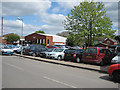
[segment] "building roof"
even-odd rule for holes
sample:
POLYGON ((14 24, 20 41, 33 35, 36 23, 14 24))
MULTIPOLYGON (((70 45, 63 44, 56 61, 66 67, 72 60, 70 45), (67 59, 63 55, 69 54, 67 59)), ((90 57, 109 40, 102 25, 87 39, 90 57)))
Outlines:
POLYGON ((67 38, 60 36, 56 35, 48 34, 36 33, 38 34, 46 36, 52 36, 53 38, 53 42, 66 42, 66 40, 67 38))
POLYGON ((109 38, 107 38, 103 41, 109 40, 108 39, 114 42, 118 42, 117 41, 109 38))

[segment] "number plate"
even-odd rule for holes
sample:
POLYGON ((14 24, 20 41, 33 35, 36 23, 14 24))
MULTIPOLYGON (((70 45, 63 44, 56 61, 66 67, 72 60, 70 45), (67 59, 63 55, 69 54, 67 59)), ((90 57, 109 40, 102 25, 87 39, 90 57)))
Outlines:
POLYGON ((67 54, 66 56, 71 56, 71 54, 67 54))
POLYGON ((86 58, 92 58, 92 56, 86 56, 86 58))

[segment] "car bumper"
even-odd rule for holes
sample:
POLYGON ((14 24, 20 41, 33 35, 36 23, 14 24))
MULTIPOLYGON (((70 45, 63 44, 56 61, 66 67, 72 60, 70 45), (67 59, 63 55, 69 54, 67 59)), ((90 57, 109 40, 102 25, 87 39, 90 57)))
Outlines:
POLYGON ((48 55, 45 57, 50 58, 57 59, 57 56, 52 55, 48 55))

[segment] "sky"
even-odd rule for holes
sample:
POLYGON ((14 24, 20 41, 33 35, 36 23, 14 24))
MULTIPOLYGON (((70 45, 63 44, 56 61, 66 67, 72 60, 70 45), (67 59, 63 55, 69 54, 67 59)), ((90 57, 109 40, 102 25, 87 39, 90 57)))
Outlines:
MULTIPOLYGON (((54 34, 54 35, 61 32, 65 31, 64 26, 62 23, 65 19, 65 18, 70 11, 74 6, 79 5, 80 1, 78 0, 74 1, 68 0, 67 1, 63 0, 33 0, 27 1, 21 0, 15 1, 17 0, 9 0, 9 2, 6 0, 3 1, 5 2, 0 3, 0 7, 2 7, 2 11, 0 13, 3 17, 3 34, 14 33, 21 35, 22 25, 22 21, 17 19, 19 17, 23 19, 23 35, 25 36, 35 32, 35 31, 42 30, 47 34, 54 34)), ((107 16, 112 20, 113 24, 112 28, 118 30, 118 1, 116 0, 116 1, 114 0, 114 2, 110 1, 103 2, 105 5, 105 9, 107 13, 107 16)), ((115 33, 118 34, 118 32, 115 33)), ((93 0, 95 1, 97 0, 93 0)), ((0 23, 1 25, 1 21, 0 23)))

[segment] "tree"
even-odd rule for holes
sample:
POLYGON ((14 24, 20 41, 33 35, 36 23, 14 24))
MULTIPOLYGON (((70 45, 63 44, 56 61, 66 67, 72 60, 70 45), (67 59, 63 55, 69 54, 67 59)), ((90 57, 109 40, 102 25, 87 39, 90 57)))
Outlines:
POLYGON ((7 34, 6 38, 7 42, 12 44, 17 41, 20 40, 20 36, 18 34, 10 33, 12 34, 7 34))
POLYGON ((120 44, 120 35, 117 36, 116 35, 114 39, 118 41, 120 44))
POLYGON ((45 34, 45 32, 40 30, 35 32, 36 33, 41 33, 45 34))
POLYGON ((112 22, 108 16, 107 18, 106 12, 104 8, 104 4, 101 2, 96 2, 90 1, 92 2, 85 1, 87 2, 81 2, 78 6, 74 6, 74 8, 70 10, 72 11, 67 15, 67 16, 63 23, 66 30, 68 30, 72 33, 74 33, 72 34, 80 37, 77 38, 77 36, 75 41, 79 39, 78 38, 84 38, 84 42, 89 46, 93 45, 94 41, 98 39, 99 37, 103 37, 103 36, 108 38, 112 38, 114 33, 115 33, 116 30, 112 30, 112 22))

